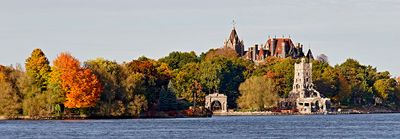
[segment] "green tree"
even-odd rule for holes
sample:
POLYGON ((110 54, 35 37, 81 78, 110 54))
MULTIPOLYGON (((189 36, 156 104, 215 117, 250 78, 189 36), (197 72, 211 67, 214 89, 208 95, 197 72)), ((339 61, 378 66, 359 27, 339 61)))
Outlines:
POLYGON ((102 58, 97 58, 97 59, 84 62, 85 67, 91 69, 94 74, 98 77, 103 87, 103 90, 101 94, 100 99, 95 107, 93 111, 96 115, 105 116, 121 116, 125 114, 126 106, 126 102, 128 101, 124 100, 126 95, 124 89, 122 85, 123 75, 121 66, 115 62, 106 60, 102 58))
POLYGON ((239 96, 239 92, 238 90, 240 83, 245 80, 248 73, 246 72, 249 68, 246 62, 242 59, 234 58, 219 57, 215 57, 204 61, 200 63, 200 73, 199 80, 203 88, 207 93, 211 93, 218 92, 227 95, 228 99, 228 108, 236 108, 236 100, 239 96))
POLYGON ((397 86, 395 79, 380 79, 376 81, 373 86, 377 96, 381 98, 385 101, 386 101, 390 98, 393 98, 395 94, 396 88, 396 84, 397 86))
MULTIPOLYGON (((313 82, 314 82, 316 90, 317 90, 326 97, 332 98, 333 97, 337 95, 339 90, 338 85, 339 83, 338 78, 339 76, 337 71, 333 68, 329 66, 326 66, 322 71, 322 75, 321 73, 320 77, 314 75, 319 75, 313 73, 313 82)), ((333 100, 333 102, 338 102, 335 100, 333 100)), ((314 68, 313 71, 314 73, 314 68)))
POLYGON ((195 83, 193 82, 198 82, 200 74, 202 73, 199 73, 200 67, 201 66, 197 63, 188 63, 179 70, 171 80, 171 83, 173 87, 176 91, 175 90, 176 96, 180 99, 185 99, 190 102, 193 103, 193 95, 191 86, 195 83))
POLYGON ((159 100, 159 110, 163 111, 176 110, 177 108, 177 102, 176 97, 172 90, 170 89, 165 89, 164 86, 161 90, 159 100))
POLYGON ((143 83, 142 81, 143 90, 141 90, 140 94, 143 94, 146 98, 146 100, 148 103, 149 108, 151 108, 150 106, 157 104, 160 92, 162 87, 168 85, 169 81, 172 77, 171 72, 167 64, 160 62, 155 61, 144 57, 142 57, 137 60, 134 60, 128 63, 124 64, 124 66, 126 70, 126 74, 129 75, 141 75, 143 83))
POLYGON ((279 100, 278 91, 276 83, 271 79, 266 77, 267 76, 255 76, 248 79, 240 85, 239 89, 240 91, 241 96, 239 97, 237 101, 239 108, 244 109, 242 110, 258 111, 262 111, 266 109, 276 107, 279 100))
POLYGON ((163 62, 167 64, 168 64, 171 69, 177 69, 181 68, 188 63, 197 62, 199 62, 199 59, 195 53, 195 52, 191 51, 193 52, 172 52, 167 56, 158 60, 159 62, 163 62))
POLYGON ((144 85, 145 83, 144 78, 145 80, 145 75, 141 73, 129 73, 125 66, 122 66, 123 72, 122 76, 125 80, 122 80, 122 85, 124 89, 124 94, 123 99, 124 97, 124 103, 128 104, 127 105, 127 108, 126 115, 136 117, 138 117, 140 114, 148 109, 148 102, 144 94, 145 90, 146 92, 146 88, 144 85))
POLYGON ((267 76, 268 77, 272 79, 277 83, 278 87, 278 88, 282 88, 278 91, 279 96, 282 97, 287 97, 289 92, 292 90, 294 75, 294 65, 296 61, 290 58, 287 58, 283 59, 278 59, 277 62, 272 65, 270 65, 268 70, 266 74, 267 76))
POLYGON ((369 83, 368 78, 368 74, 367 67, 363 65, 362 65, 357 61, 353 59, 347 59, 345 62, 339 65, 335 66, 347 81, 348 85, 349 83, 351 95, 349 104, 352 105, 356 105, 373 104, 374 101, 373 96, 373 92, 372 87, 369 83))

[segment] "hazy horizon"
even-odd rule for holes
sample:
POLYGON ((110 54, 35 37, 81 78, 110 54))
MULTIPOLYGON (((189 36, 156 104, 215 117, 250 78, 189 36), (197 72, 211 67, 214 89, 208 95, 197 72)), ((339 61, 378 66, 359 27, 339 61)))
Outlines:
POLYGON ((315 57, 320 54, 326 54, 331 65, 340 64, 348 58, 353 58, 366 65, 377 67, 379 71, 388 71, 395 76, 400 76, 400 62, 396 62, 395 58, 400 50, 400 25, 400 11, 400 1, 392 0, 375 1, 371 0, 358 0, 340 1, 328 0, 316 1, 296 0, 284 1, 261 0, 239 1, 226 0, 216 1, 207 0, 191 2, 182 0, 160 1, 151 0, 147 1, 126 1, 98 0, 100 1, 76 0, 62 1, 42 0, 30 1, 26 0, 0 1, 0 16, 2 20, 0 24, 0 45, 3 49, 0 53, 0 65, 8 65, 18 63, 23 64, 34 48, 41 48, 52 62, 60 52, 69 52, 83 62, 89 59, 100 57, 119 62, 130 61, 141 56, 157 59, 166 56, 173 51, 194 51, 199 54, 213 48, 222 47, 224 41, 228 36, 232 28, 232 20, 235 20, 239 37, 243 40, 246 48, 255 44, 265 43, 269 36, 291 36, 292 40, 303 44, 305 52, 310 47, 315 57))

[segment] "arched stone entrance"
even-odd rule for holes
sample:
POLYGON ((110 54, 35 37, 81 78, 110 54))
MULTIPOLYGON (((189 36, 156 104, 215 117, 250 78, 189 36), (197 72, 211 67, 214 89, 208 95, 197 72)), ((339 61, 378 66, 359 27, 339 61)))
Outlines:
POLYGON ((205 105, 206 108, 213 111, 227 112, 227 96, 223 94, 215 93, 214 93, 206 96, 205 105))
POLYGON ((220 102, 216 100, 217 101, 213 101, 211 104, 211 110, 214 111, 221 111, 222 109, 222 104, 220 102))

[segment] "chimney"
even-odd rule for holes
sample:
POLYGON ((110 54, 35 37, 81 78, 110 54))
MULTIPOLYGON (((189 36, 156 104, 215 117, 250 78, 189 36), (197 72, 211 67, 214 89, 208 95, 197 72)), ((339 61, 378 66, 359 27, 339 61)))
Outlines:
POLYGON ((258 48, 258 44, 255 44, 254 46, 253 53, 253 57, 252 58, 254 62, 256 59, 257 52, 258 48))

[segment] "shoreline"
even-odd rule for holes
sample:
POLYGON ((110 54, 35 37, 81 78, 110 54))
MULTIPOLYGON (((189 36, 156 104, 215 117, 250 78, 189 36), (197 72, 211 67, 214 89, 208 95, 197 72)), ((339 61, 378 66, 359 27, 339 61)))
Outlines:
POLYGON ((389 111, 381 112, 377 111, 375 112, 357 111, 338 112, 325 112, 327 113, 321 112, 305 113, 293 112, 295 113, 290 113, 274 112, 267 111, 263 112, 215 112, 214 111, 213 116, 279 116, 298 115, 341 115, 360 114, 385 114, 396 113, 400 113, 400 111, 389 111))
POLYGON ((280 116, 301 115, 344 115, 365 114, 385 114, 400 113, 400 111, 382 112, 332 112, 324 113, 320 112, 308 113, 297 113, 299 112, 293 113, 292 113, 270 112, 266 111, 267 112, 215 112, 210 116, 204 117, 206 116, 183 116, 173 117, 169 116, 165 117, 108 117, 92 116, 80 115, 64 117, 58 117, 54 116, 50 117, 40 117, 20 116, 16 116, 10 117, 4 116, 0 116, 0 121, 9 120, 98 120, 103 119, 107 120, 112 119, 158 119, 179 118, 208 118, 212 117, 235 116, 280 116))

